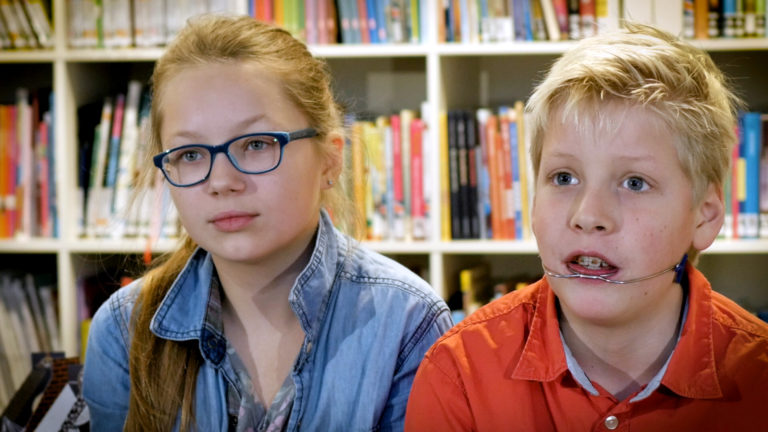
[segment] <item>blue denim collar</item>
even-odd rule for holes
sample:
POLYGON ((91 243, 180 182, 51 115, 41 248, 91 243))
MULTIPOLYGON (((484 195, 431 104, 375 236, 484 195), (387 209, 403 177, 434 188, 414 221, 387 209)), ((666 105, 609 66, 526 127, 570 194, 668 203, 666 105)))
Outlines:
MULTIPOLYGON (((206 358, 218 365, 222 360, 226 343, 220 330, 206 321, 209 304, 211 300, 211 280, 214 269, 211 255, 199 247, 193 254, 170 288, 154 316, 150 325, 151 331, 160 338, 178 341, 199 339, 201 351, 206 358)), ((343 263, 349 246, 346 239, 335 229, 326 211, 322 209, 313 252, 308 263, 296 279, 289 296, 289 301, 310 343, 315 339, 319 321, 323 319, 327 312, 333 286, 333 282, 343 263)))

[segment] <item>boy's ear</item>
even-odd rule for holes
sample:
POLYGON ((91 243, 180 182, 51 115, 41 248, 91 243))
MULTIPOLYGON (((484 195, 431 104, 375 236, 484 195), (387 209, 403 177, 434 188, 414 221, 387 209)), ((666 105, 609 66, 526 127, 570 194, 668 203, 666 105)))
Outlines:
POLYGON ((723 193, 722 189, 712 184, 710 184, 705 195, 697 207, 697 218, 693 241, 693 247, 698 250, 704 250, 712 244, 719 233, 724 222, 724 208, 723 193))
POLYGON ((343 164, 343 159, 344 139, 342 135, 337 133, 331 133, 326 138, 329 142, 333 150, 330 153, 326 159, 322 173, 323 179, 323 188, 331 188, 337 181, 342 172, 343 164))

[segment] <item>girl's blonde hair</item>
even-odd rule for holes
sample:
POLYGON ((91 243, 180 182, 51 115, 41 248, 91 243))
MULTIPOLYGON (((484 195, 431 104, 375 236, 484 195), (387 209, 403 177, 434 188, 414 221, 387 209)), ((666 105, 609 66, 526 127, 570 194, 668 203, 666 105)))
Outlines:
MULTIPOLYGON (((318 134, 314 141, 322 157, 341 165, 343 161, 337 147, 327 137, 332 136, 344 137, 342 113, 333 96, 329 71, 325 62, 313 57, 305 45, 280 28, 250 18, 209 15, 192 19, 167 48, 155 65, 152 80, 151 128, 149 157, 162 151, 160 135, 163 119, 163 93, 165 84, 186 67, 218 63, 245 62, 256 64, 280 78, 286 95, 301 110, 318 134)), ((197 342, 181 343, 157 338, 149 329, 151 320, 169 288, 196 248, 194 242, 184 233, 181 247, 145 275, 132 318, 133 332, 129 363, 131 379, 130 407, 126 423, 126 430, 171 430, 181 408, 181 430, 188 430, 194 427, 195 382, 202 360, 197 342)), ((335 186, 321 192, 321 204, 331 213, 336 225, 359 237, 362 226, 343 188, 345 181, 337 181, 335 186)), ((139 185, 150 184, 156 169, 149 159, 139 185)))
MULTIPOLYGON (((694 202, 700 202, 711 184, 721 189, 728 171, 732 146, 738 142, 735 132, 737 111, 743 104, 730 88, 724 76, 707 53, 665 32, 646 25, 626 23, 624 29, 583 40, 556 61, 546 77, 536 88, 526 106, 531 142, 530 153, 535 179, 538 175, 544 137, 553 122, 571 121, 583 127, 592 122, 603 123, 602 112, 609 103, 619 103, 618 108, 638 106, 652 111, 677 138, 675 146, 682 169, 693 185, 694 202)), ((688 257, 694 262, 699 251, 691 250, 688 257)))

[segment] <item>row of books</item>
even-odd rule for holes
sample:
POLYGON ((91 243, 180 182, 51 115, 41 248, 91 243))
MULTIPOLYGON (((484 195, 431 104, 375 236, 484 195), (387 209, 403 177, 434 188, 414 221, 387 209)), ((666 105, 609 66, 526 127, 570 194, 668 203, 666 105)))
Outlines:
POLYGON ((405 241, 410 240, 425 240, 430 237, 428 220, 430 213, 431 189, 429 180, 431 176, 428 129, 426 123, 416 110, 403 109, 393 115, 379 115, 369 120, 357 119, 351 122, 351 134, 345 155, 352 172, 348 189, 360 215, 364 215, 367 225, 367 239, 376 241, 387 240, 405 241))
POLYGON ((54 172, 53 113, 48 107, 53 107, 53 93, 39 92, 31 92, 23 87, 16 90, 16 103, 12 105, 0 105, 0 238, 57 237, 56 189, 54 172))
POLYGON ((569 39, 574 40, 619 28, 622 19, 649 24, 688 38, 704 39, 722 37, 766 37, 766 0, 499 0, 442 0, 437 3, 442 7, 438 25, 438 37, 440 41, 453 42, 532 41, 556 41, 569 39))
POLYGON ((149 93, 140 80, 133 80, 128 83, 127 91, 113 96, 108 96, 100 103, 85 105, 78 109, 80 141, 77 214, 79 237, 120 239, 139 237, 153 239, 179 236, 177 214, 162 180, 162 175, 159 170, 149 190, 138 191, 135 187, 144 163, 149 160, 146 154, 147 148, 139 143, 147 141, 147 124, 149 115, 149 93))
POLYGON ((56 308, 56 291, 54 278, 5 271, 0 273, 0 406, 5 406, 24 380, 32 368, 31 358, 32 353, 57 351, 61 350, 56 308))
POLYGON ((731 161, 730 174, 727 178, 724 187, 724 195, 726 206, 725 222, 720 234, 720 238, 733 239, 743 239, 768 238, 768 143, 768 115, 757 112, 741 112, 739 116, 738 131, 739 143, 733 149, 731 161))
POLYGON ((148 47, 165 45, 184 25, 187 19, 193 16, 205 13, 226 13, 243 14, 248 13, 249 0, 74 0, 68 0, 68 44, 76 48, 108 47, 148 47))
POLYGON ((688 18, 688 22, 693 21, 692 30, 690 24, 685 26, 686 36, 701 39, 724 37, 728 38, 749 37, 765 37, 768 20, 766 20, 766 0, 690 0, 685 2, 686 10, 686 16, 691 17, 690 9, 693 8, 693 19, 688 18))
POLYGON ((147 47, 164 45, 173 38, 189 17, 204 13, 222 13, 247 14, 257 19, 279 25, 310 44, 409 42, 421 42, 426 14, 427 1, 417 0, 187 0, 182 1, 156 0, 70 0, 68 4, 69 44, 73 47, 147 47))
POLYGON ((0 49, 22 49, 51 48, 53 44, 53 38, 50 14, 50 0, 0 0, 0 49))
POLYGON ((554 41, 587 37, 600 32, 618 28, 619 19, 622 15, 621 1, 617 0, 443 0, 439 2, 441 9, 441 18, 438 22, 438 40, 448 42, 480 42, 531 41, 535 40, 554 41))
MULTIPOLYGON (((531 239, 530 211, 533 194, 533 183, 529 154, 529 144, 525 131, 524 103, 519 101, 510 106, 502 106, 494 112, 484 107, 475 111, 463 110, 451 110, 441 116, 440 134, 440 163, 444 168, 441 174, 441 195, 442 239, 531 239)), ((768 115, 757 112, 744 112, 739 115, 739 143, 733 149, 731 169, 724 186, 726 217, 720 237, 728 239, 768 238, 768 120, 768 115)))
POLYGON ((441 164, 445 168, 441 174, 442 236, 443 240, 456 239, 473 239, 522 240, 531 238, 529 214, 533 183, 529 176, 532 172, 528 156, 528 144, 525 138, 523 102, 519 100, 512 105, 500 107, 495 111, 485 108, 474 111, 464 110, 451 110, 441 116, 440 134, 441 164))

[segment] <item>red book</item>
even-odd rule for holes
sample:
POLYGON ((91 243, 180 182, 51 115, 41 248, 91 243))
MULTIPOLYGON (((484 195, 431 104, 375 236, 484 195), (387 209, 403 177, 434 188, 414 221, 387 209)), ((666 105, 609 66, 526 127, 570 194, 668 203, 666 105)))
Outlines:
POLYGON ((413 237, 417 239, 422 239, 426 237, 426 205, 424 201, 424 187, 423 150, 422 146, 424 125, 423 119, 415 118, 411 122, 411 129, 410 127, 411 138, 411 212, 413 227, 413 237))

